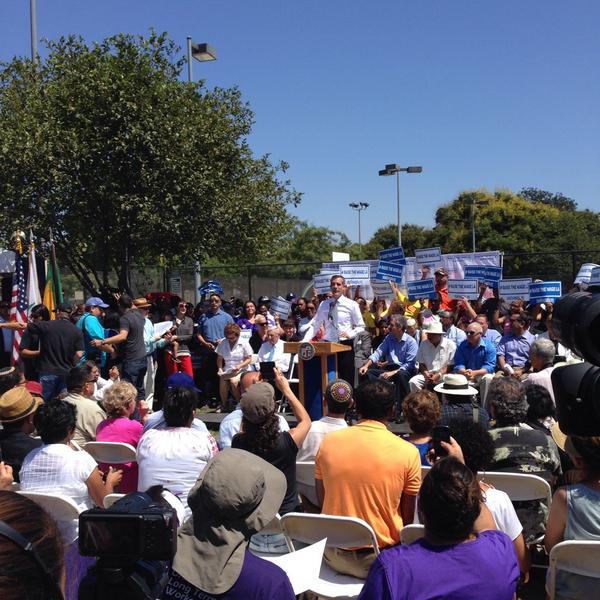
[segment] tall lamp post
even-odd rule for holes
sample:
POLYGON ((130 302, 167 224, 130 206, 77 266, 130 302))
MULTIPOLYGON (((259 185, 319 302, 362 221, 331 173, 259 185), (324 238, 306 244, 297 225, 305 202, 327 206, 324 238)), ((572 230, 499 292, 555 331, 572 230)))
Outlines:
MULTIPOLYGON (((190 84, 193 80, 193 76, 192 59, 194 58, 200 62, 205 62, 217 60, 217 54, 215 49, 208 43, 194 43, 191 36, 187 36, 187 55, 188 77, 188 81, 190 84)), ((194 289, 195 303, 197 304, 200 299, 199 288, 201 284, 201 264, 196 261, 194 272, 194 289)))
POLYGON ((363 202, 357 203, 349 203, 349 207, 350 207, 358 212, 358 232, 359 250, 362 259, 362 250, 361 227, 361 212, 369 207, 369 203, 363 202))
POLYGON ((400 203, 400 185, 399 176, 400 172, 413 173, 422 173, 422 166, 412 166, 404 168, 397 164, 387 164, 383 170, 379 170, 379 176, 387 176, 396 175, 396 185, 397 207, 397 218, 398 240, 398 246, 402 246, 401 239, 400 203))

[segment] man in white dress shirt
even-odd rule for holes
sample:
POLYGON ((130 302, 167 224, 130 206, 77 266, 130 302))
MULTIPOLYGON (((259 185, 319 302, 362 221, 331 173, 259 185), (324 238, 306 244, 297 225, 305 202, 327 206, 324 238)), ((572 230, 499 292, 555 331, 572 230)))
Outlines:
POLYGON ((325 328, 325 334, 322 341, 337 342, 350 347, 350 351, 342 352, 337 355, 338 363, 338 377, 347 381, 354 382, 354 362, 353 339, 360 332, 364 331, 365 327, 362 315, 358 303, 345 296, 346 285, 344 277, 340 275, 332 275, 330 282, 332 297, 322 302, 319 306, 314 319, 304 335, 303 341, 310 341, 323 324, 325 328))
POLYGON ((261 346, 258 353, 259 362, 274 362, 277 369, 284 375, 288 372, 291 358, 291 354, 284 352, 284 343, 280 338, 279 326, 269 327, 267 334, 267 339, 261 346))

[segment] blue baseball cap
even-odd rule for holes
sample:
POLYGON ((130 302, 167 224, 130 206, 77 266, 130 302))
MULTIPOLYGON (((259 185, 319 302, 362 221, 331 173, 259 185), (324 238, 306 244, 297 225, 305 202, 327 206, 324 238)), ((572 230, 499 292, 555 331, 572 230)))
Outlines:
POLYGON ((86 300, 85 305, 87 307, 95 307, 108 308, 108 304, 104 303, 102 299, 98 297, 91 297, 86 300))
POLYGON ((181 372, 177 372, 168 377, 166 384, 167 389, 178 387, 183 387, 195 390, 195 391, 200 392, 201 390, 197 388, 194 381, 192 377, 185 373, 181 372))

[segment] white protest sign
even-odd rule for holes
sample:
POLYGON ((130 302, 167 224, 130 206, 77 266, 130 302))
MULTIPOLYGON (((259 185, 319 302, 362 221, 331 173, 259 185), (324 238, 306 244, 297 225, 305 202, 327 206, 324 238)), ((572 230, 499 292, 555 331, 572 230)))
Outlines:
POLYGON ((552 301, 562 296, 562 287, 560 281, 546 281, 542 282, 530 283, 530 297, 529 299, 531 303, 539 304, 549 300, 552 301))
POLYGON ((442 262, 441 247, 433 247, 435 248, 417 249, 415 251, 415 256, 417 264, 431 265, 442 262))
POLYGON ((590 286, 594 286, 600 285, 600 266, 593 268, 590 275, 589 284, 590 286))
POLYGON ((471 300, 479 298, 478 279, 464 279, 460 280, 454 279, 448 279, 448 295, 452 298, 461 298, 465 297, 471 300))
POLYGON ((374 296, 378 298, 395 299, 395 294, 387 281, 373 281, 372 279, 371 284, 374 296))
POLYGON ((349 253, 337 252, 333 251, 335 252, 332 252, 332 261, 336 262, 349 261, 350 259, 350 255, 349 253))
POLYGON ((313 284, 317 294, 324 294, 330 291, 330 284, 331 274, 317 274, 313 276, 313 284))
POLYGON ((240 340, 248 342, 250 339, 252 335, 252 329, 242 329, 240 333, 240 340))
POLYGON ((500 297, 506 300, 517 300, 515 299, 529 300, 529 286, 531 282, 531 278, 523 278, 519 279, 503 279, 498 282, 498 291, 500 297))
POLYGON ((574 281, 574 283, 589 283, 591 275, 593 270, 600 267, 599 265, 592 263, 584 263, 580 268, 574 281))
POLYGON ((289 314, 291 307, 291 302, 288 301, 279 297, 272 297, 270 300, 270 312, 279 315, 280 319, 285 319, 289 314))
POLYGON ((340 265, 340 275, 344 277, 347 285, 368 285, 370 280, 370 264, 354 263, 352 264, 344 264, 340 265))

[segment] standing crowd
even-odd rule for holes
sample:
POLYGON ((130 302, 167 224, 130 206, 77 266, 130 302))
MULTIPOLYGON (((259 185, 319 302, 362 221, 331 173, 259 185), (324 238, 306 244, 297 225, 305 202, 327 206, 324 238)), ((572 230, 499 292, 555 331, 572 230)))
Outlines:
MULTIPOLYGON (((329 294, 298 298, 289 293, 292 310, 285 320, 270 311, 268 297, 244 301, 233 298, 226 302, 216 292, 196 306, 172 296, 88 298, 83 306, 58 305, 54 320, 42 304, 33 308, 28 324, 0 322, 5 341, 13 329, 23 329, 20 365, 0 369, 0 488, 60 494, 71 498, 82 510, 102 505, 107 495, 164 486, 181 504, 178 548, 163 598, 294 598, 286 573, 257 555, 288 551, 282 533, 260 531, 278 515, 304 511, 361 518, 373 528, 377 547, 325 548, 324 561, 337 572, 366 579, 361 598, 487 597, 508 600, 529 577, 530 551, 542 542, 548 550, 563 539, 600 539, 600 438, 565 437, 558 428, 551 376, 557 362, 579 360, 554 339, 551 304, 529 306, 523 301, 506 302, 483 284, 478 300, 449 299, 445 269, 437 269, 435 300, 411 300, 390 282, 391 302, 376 298, 371 304, 334 274, 329 294), (348 347, 338 355, 338 376, 323 393, 324 416, 313 423, 293 388, 297 359, 284 343, 331 341, 348 347), (551 506, 541 501, 514 502, 479 478, 484 470, 539 474, 556 491, 551 506), (85 447, 95 441, 123 442, 136 449, 136 461, 118 465, 97 463, 85 447), (211 434, 196 412, 202 405, 224 413, 218 436, 211 434), (423 538, 410 545, 400 545, 403 527, 414 522, 424 524, 423 538), (314 488, 297 481, 297 463, 314 463, 314 488), (397 436, 388 426, 392 422, 407 424, 411 432, 397 436), (287 406, 293 414, 293 427, 278 410, 287 406), (450 435, 435 444, 439 427, 450 435), (260 365, 270 365, 272 377, 267 378, 260 365), (422 482, 422 468, 432 467, 422 482)), ((0 580, 3 597, 47 598, 39 576, 24 577, 23 556, 10 552, 15 530, 37 548, 51 580, 72 598, 83 573, 77 555, 77 522, 44 522, 28 499, 8 490, 0 493, 0 519, 10 532, 0 531, 0 554, 6 569, 0 580)), ((594 585, 585 578, 564 576, 557 585, 566 598, 594 585)))

